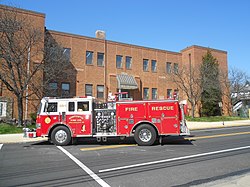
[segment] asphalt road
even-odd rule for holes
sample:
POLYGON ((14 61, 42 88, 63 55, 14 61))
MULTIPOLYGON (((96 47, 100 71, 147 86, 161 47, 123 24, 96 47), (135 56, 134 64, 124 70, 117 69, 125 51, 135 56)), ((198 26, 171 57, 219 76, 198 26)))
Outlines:
POLYGON ((208 182, 226 178, 232 176, 250 173, 250 126, 229 128, 192 131, 192 137, 181 138, 177 137, 167 137, 163 139, 162 145, 157 144, 153 146, 145 147, 137 146, 132 139, 119 140, 115 139, 110 140, 106 143, 101 145, 93 139, 82 139, 75 145, 62 147, 58 147, 47 142, 38 142, 14 144, 6 144, 0 145, 0 186, 130 186, 189 186, 203 184, 208 182))

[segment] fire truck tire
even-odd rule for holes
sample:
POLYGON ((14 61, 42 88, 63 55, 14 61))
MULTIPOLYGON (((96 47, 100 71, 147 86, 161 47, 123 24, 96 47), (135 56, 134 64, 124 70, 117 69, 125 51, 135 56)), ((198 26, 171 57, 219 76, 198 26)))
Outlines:
POLYGON ((64 126, 60 126, 56 127, 52 132, 51 135, 51 139, 54 144, 60 146, 64 146, 69 144, 71 140, 71 136, 70 132, 68 128, 64 126))
POLYGON ((143 146, 148 146, 152 145, 156 141, 157 135, 155 129, 151 126, 147 124, 142 124, 137 127, 135 131, 134 138, 138 145, 143 146))

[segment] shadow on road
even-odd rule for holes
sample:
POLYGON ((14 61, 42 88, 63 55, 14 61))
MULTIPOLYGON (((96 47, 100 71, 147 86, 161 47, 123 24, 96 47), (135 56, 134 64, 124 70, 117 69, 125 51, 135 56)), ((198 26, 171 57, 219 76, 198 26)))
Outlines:
MULTIPOLYGON (((115 137, 109 137, 106 142, 98 142, 96 138, 78 138, 73 141, 70 145, 72 146, 77 145, 114 145, 131 144, 136 144, 136 143, 133 137, 128 137, 124 139, 122 139, 115 137)), ((188 140, 181 136, 165 136, 167 137, 163 137, 162 140, 161 145, 157 139, 153 146, 157 146, 162 145, 160 146, 169 145, 182 145, 186 144, 188 145, 192 145, 192 141, 188 140)), ((38 142, 31 144, 34 145, 53 145, 51 142, 47 141, 40 141, 42 142, 38 142)))

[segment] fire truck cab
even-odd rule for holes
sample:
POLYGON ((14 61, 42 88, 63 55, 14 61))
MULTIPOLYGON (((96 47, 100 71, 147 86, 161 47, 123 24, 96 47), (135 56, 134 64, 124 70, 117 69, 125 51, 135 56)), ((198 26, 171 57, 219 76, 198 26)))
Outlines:
POLYGON ((38 111, 36 123, 36 136, 48 137, 50 141, 57 145, 67 145, 71 143, 73 139, 80 137, 96 137, 98 141, 106 141, 108 137, 128 137, 133 136, 138 145, 152 145, 156 140, 159 137, 170 135, 189 135, 189 131, 186 125, 185 121, 183 105, 176 100, 168 100, 136 101, 122 101, 102 103, 97 102, 93 97, 87 96, 89 97, 77 98, 65 98, 61 99, 55 98, 43 98, 38 111))

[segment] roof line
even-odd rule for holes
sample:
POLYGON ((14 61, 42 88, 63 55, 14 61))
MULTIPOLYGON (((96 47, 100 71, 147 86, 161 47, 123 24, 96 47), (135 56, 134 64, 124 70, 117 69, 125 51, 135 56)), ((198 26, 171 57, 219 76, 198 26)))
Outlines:
POLYGON ((29 14, 34 14, 39 15, 43 17, 47 16, 46 15, 46 14, 38 12, 25 9, 14 7, 15 6, 0 5, 0 9, 6 9, 11 11, 16 10, 18 12, 29 14))
MULTIPOLYGON (((120 42, 109 40, 105 40, 110 43, 114 43, 128 46, 132 46, 134 47, 147 49, 151 50, 155 50, 163 52, 171 53, 176 54, 180 54, 178 55, 182 54, 180 52, 176 52, 160 49, 147 47, 133 44, 131 44, 120 42)), ((84 38, 92 40, 101 41, 103 41, 103 39, 96 38, 92 37, 85 36, 77 34, 75 34, 59 31, 51 30, 47 29, 47 31, 57 33, 62 35, 66 35, 74 37, 84 38)))
POLYGON ((209 49, 213 51, 218 51, 219 52, 226 53, 227 55, 227 51, 217 49, 213 48, 207 47, 197 45, 193 45, 188 47, 187 47, 184 49, 180 51, 182 52, 188 50, 192 48, 196 48, 209 49))

